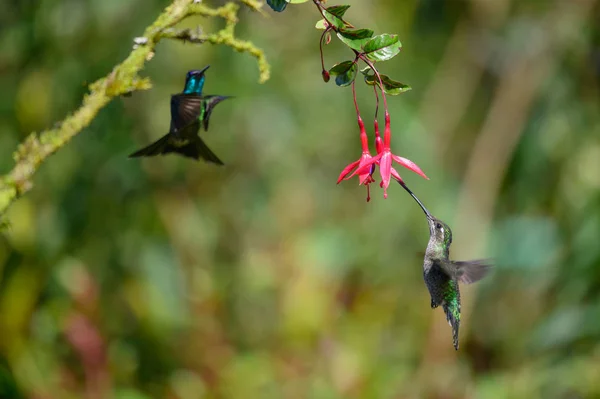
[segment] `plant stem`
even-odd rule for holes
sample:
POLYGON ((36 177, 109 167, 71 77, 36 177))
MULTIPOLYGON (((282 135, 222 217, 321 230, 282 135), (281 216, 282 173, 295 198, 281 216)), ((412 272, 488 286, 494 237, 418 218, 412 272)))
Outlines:
POLYGON ((319 43, 320 57, 322 66, 322 70, 325 71, 324 59, 323 48, 323 41, 325 36, 329 31, 329 29, 326 29, 322 34, 319 43))
POLYGON ((386 97, 385 92, 383 89, 383 83, 380 75, 378 71, 372 62, 361 53, 359 53, 358 56, 361 60, 366 63, 375 74, 376 75, 379 82, 379 87, 381 91, 384 104, 384 109, 387 114, 388 111, 387 101, 386 97))
POLYGON ((356 92, 355 87, 355 81, 353 81, 351 85, 352 89, 353 99, 355 108, 357 115, 358 118, 360 118, 360 113, 359 108, 357 102, 356 92))

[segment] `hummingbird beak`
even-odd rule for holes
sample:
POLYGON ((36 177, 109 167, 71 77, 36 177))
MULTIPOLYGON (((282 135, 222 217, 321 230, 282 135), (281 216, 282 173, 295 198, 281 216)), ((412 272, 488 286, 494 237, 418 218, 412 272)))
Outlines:
POLYGON ((200 70, 200 74, 204 74, 204 72, 211 66, 209 65, 206 66, 202 69, 200 70))
POLYGON ((409 193, 422 209, 426 216, 427 220, 431 220, 434 218, 433 217, 427 209, 414 193, 409 189, 403 181, 398 181, 399 184, 409 193))

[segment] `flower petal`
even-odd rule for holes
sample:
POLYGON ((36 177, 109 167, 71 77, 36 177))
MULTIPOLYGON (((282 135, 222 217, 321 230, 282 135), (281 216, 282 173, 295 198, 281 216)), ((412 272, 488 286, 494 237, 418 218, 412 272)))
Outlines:
POLYGON ((403 184, 403 180, 402 179, 394 167, 391 167, 391 174, 393 178, 399 182, 402 182, 403 184))
POLYGON ((370 175, 368 173, 366 174, 359 174, 359 185, 365 184, 365 182, 369 182, 370 175))
POLYGON ((382 180, 382 186, 384 190, 384 198, 387 198, 387 188, 389 185, 390 181, 392 157, 390 151, 383 151, 382 154, 379 165, 380 169, 380 172, 382 180))
MULTIPOLYGON (((371 175, 374 169, 374 166, 375 165, 371 164, 371 168, 367 171, 362 172, 358 173, 359 177, 359 184, 363 184, 371 178, 371 175)), ((365 153, 364 151, 362 157, 361 155, 360 163, 358 167, 360 169, 372 158, 369 152, 365 153)))
POLYGON ((392 155, 393 159, 402 166, 418 174, 424 178, 428 180, 430 180, 429 179, 419 167, 413 162, 405 158, 394 155, 392 155))
POLYGON ((367 172, 371 173, 369 167, 380 159, 382 154, 379 154, 374 157, 370 159, 365 163, 355 170, 349 177, 350 178, 357 174, 362 174, 367 172))
MULTIPOLYGON (((350 178, 345 176, 350 173, 350 171, 360 164, 360 159, 352 163, 345 168, 344 168, 339 177, 337 181, 337 184, 339 184, 342 180, 350 178)), ((350 175, 351 178, 354 174, 351 177, 350 175)))

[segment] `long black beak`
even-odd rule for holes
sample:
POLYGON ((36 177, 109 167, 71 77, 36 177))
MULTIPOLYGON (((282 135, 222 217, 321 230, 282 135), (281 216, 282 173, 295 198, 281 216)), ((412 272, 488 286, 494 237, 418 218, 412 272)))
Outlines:
POLYGON ((202 69, 200 70, 200 74, 202 74, 211 66, 209 65, 206 66, 202 69))
POLYGON ((427 209, 414 193, 406 186, 404 182, 400 181, 397 182, 415 199, 415 200, 424 212, 427 218, 428 219, 434 218, 433 217, 429 212, 427 209))

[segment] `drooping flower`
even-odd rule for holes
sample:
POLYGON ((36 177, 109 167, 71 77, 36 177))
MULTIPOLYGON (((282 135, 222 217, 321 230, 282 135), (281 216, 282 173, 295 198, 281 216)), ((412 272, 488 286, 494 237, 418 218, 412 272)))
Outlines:
POLYGON ((358 120, 362 149, 361 157, 356 161, 350 164, 343 169, 337 181, 338 185, 342 180, 346 180, 355 175, 360 168, 361 172, 358 173, 359 179, 359 184, 365 185, 367 188, 367 202, 370 201, 370 190, 369 185, 375 181, 372 176, 375 169, 375 165, 371 163, 372 157, 369 150, 368 143, 368 139, 362 118, 358 115, 358 120), (367 168, 362 168, 368 164, 371 166, 367 168), (351 176, 347 176, 353 171, 354 171, 351 176))
POLYGON ((401 177, 392 165, 393 160, 402 166, 418 174, 426 179, 429 179, 419 167, 413 162, 405 158, 392 154, 390 146, 391 142, 391 137, 390 116, 386 109, 385 116, 385 124, 383 144, 380 148, 377 148, 381 143, 381 139, 379 135, 378 122, 375 123, 375 141, 378 153, 375 157, 371 157, 368 161, 361 164, 348 178, 350 178, 356 174, 360 176, 368 172, 372 173, 372 167, 377 164, 379 165, 380 173, 382 180, 380 185, 384 190, 384 198, 387 198, 387 189, 392 177, 399 181, 402 181, 401 177))

